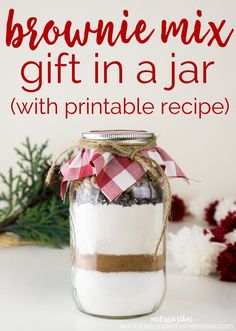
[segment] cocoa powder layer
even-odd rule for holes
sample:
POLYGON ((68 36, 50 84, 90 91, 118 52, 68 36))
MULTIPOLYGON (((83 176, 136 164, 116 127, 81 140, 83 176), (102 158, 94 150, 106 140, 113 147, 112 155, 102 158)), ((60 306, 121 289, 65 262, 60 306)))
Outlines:
POLYGON ((118 255, 96 254, 77 254, 74 264, 75 263, 76 267, 83 269, 104 272, 146 272, 157 271, 163 269, 165 265, 163 254, 158 256, 149 254, 131 255, 118 255))

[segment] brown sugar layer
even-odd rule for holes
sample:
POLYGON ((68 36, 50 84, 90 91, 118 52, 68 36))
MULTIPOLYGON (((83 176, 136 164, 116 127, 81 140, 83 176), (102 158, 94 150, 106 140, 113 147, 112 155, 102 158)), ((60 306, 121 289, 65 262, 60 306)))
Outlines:
POLYGON ((76 267, 87 270, 91 270, 103 272, 146 272, 157 271, 163 269, 165 265, 163 255, 139 254, 141 255, 118 255, 96 254, 77 254, 76 256, 75 263, 76 267))

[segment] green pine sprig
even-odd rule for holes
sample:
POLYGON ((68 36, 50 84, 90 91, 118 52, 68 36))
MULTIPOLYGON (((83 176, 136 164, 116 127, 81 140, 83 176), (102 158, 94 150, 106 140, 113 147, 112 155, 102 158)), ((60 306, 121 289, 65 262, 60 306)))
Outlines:
POLYGON ((8 175, 0 174, 0 179, 5 187, 0 195, 0 206, 3 206, 0 210, 0 233, 8 232, 12 232, 18 235, 24 240, 36 242, 53 247, 60 247, 69 243, 69 239, 68 200, 63 204, 59 196, 59 176, 57 176, 57 180, 54 186, 49 188, 45 186, 44 181, 51 162, 51 155, 47 155, 46 150, 49 142, 47 141, 41 145, 31 144, 29 138, 26 138, 25 142, 22 143, 20 148, 15 149, 18 159, 17 163, 19 170, 15 175, 12 168, 9 169, 8 175))

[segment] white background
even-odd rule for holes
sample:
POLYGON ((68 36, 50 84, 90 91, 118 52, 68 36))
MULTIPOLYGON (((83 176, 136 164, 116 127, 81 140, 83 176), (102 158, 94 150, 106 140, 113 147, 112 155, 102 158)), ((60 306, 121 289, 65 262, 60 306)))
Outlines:
POLYGON ((29 136, 31 140, 39 143, 50 138, 50 150, 55 156, 64 149, 79 140, 82 131, 94 129, 119 129, 123 128, 152 130, 159 136, 158 144, 167 150, 181 166, 188 176, 201 182, 192 182, 191 187, 180 181, 173 181, 173 189, 185 196, 194 196, 200 194, 208 195, 212 197, 235 196, 235 125, 236 121, 235 80, 235 58, 236 54, 235 33, 226 48, 193 44, 189 46, 182 45, 178 39, 171 39, 168 44, 161 44, 159 36, 161 20, 189 18, 191 28, 196 18, 196 10, 201 9, 203 13, 203 33, 208 28, 207 21, 213 21, 218 25, 223 18, 227 19, 223 35, 230 31, 235 22, 235 1, 183 1, 118 1, 114 2, 102 0, 96 1, 45 1, 13 0, 0 2, 0 48, 1 60, 0 64, 1 104, 0 130, 2 151, 1 164, 1 171, 6 171, 16 161, 13 147, 18 146, 25 136, 29 136), (53 19, 61 28, 66 20, 71 19, 75 28, 83 26, 84 22, 89 19, 93 22, 100 18, 114 21, 118 24, 122 18, 122 9, 129 9, 129 21, 132 27, 141 17, 145 19, 150 27, 156 27, 156 34, 147 45, 138 45, 134 42, 128 46, 119 44, 112 48, 105 46, 98 46, 92 41, 85 47, 67 48, 61 40, 56 46, 46 47, 44 43, 34 52, 28 50, 27 44, 18 49, 8 48, 4 44, 7 15, 10 8, 15 8, 15 21, 24 22, 29 16, 37 16, 39 32, 49 19, 53 19), (106 97, 112 100, 120 100, 125 96, 131 99, 138 96, 145 100, 149 100, 159 104, 161 100, 174 101, 192 101, 195 96, 200 101, 208 100, 210 102, 221 101, 225 96, 229 98, 231 109, 228 116, 209 116, 199 120, 194 116, 160 116, 157 112, 150 116, 95 116, 75 116, 65 121, 63 112, 58 116, 13 116, 10 112, 10 102, 14 96, 20 100, 33 101, 35 97, 48 97, 61 103, 67 100, 82 101, 87 97, 93 100, 100 100, 106 97), (73 52, 82 63, 80 67, 83 84, 76 86, 70 82, 69 75, 65 68, 62 84, 44 84, 42 89, 36 93, 25 93, 21 88, 23 82, 20 76, 20 68, 28 60, 43 61, 45 76, 47 53, 50 51, 54 60, 61 51, 73 52), (163 85, 169 81, 170 73, 170 55, 173 50, 176 54, 176 63, 191 60, 198 62, 215 60, 215 65, 209 69, 208 84, 178 84, 173 92, 163 91, 163 85), (124 65, 125 82, 121 87, 112 77, 109 85, 100 84, 95 87, 91 79, 95 51, 99 52, 101 60, 120 60, 124 65), (144 60, 151 60, 157 64, 157 84, 140 85, 135 82, 137 63, 144 60))

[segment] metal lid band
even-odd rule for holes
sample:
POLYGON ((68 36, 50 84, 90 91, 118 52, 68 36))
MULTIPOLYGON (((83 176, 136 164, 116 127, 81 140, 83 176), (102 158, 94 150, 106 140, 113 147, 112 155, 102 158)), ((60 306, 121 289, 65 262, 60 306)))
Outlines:
POLYGON ((95 131, 91 131, 82 133, 82 137, 85 139, 92 140, 148 140, 154 137, 154 133, 149 132, 140 130, 100 130, 102 131, 97 130, 95 131))

